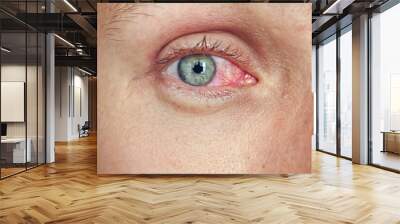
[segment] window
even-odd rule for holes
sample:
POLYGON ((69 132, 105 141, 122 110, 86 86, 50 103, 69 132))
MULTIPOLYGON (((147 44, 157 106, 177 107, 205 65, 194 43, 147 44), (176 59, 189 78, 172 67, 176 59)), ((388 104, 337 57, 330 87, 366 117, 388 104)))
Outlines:
POLYGON ((371 19, 371 38, 372 42, 371 57, 372 61, 371 84, 371 129, 372 147, 371 160, 373 164, 393 169, 400 170, 400 90, 400 65, 399 61, 400 43, 400 34, 398 31, 398 23, 400 20, 400 5, 397 5, 379 14, 375 14, 371 19))
POLYGON ((318 122, 318 149, 324 151, 332 153, 336 153, 336 74, 336 36, 333 36, 323 43, 319 45, 318 52, 318 122))
POLYGON ((352 36, 351 25, 343 30, 340 39, 340 123, 340 145, 341 143, 340 152, 341 156, 352 158, 352 36))

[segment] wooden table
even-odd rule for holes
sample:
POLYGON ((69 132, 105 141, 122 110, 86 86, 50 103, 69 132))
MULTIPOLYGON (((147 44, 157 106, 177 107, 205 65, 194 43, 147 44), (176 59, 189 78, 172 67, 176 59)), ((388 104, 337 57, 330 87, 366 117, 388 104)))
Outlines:
POLYGON ((383 148, 382 152, 390 152, 398 154, 400 154, 400 131, 384 131, 380 133, 383 133, 383 148))
POLYGON ((24 139, 26 138, 7 138, 5 139, 1 139, 2 151, 2 157, 1 159, 5 160, 5 163, 9 163, 18 164, 22 163, 31 162, 31 155, 32 157, 31 149, 31 145, 32 143, 30 138, 24 139), (25 148, 26 140, 28 144, 25 151, 25 148))

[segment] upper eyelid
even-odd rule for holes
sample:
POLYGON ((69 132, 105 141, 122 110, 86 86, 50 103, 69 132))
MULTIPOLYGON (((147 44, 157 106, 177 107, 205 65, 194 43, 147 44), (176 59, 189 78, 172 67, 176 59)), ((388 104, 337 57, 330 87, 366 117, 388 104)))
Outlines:
POLYGON ((228 57, 244 64, 247 61, 243 56, 242 52, 238 48, 234 48, 232 44, 229 44, 224 46, 224 42, 220 40, 216 40, 208 39, 205 34, 201 41, 197 42, 194 46, 187 46, 179 48, 171 48, 167 54, 163 57, 157 60, 157 64, 167 64, 171 61, 180 57, 192 54, 201 53, 205 53, 214 54, 217 56, 223 56, 228 57))

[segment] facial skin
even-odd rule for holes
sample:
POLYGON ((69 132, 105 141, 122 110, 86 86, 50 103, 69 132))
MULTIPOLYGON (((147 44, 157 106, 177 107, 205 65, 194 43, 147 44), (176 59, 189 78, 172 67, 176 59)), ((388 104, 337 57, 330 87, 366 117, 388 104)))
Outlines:
POLYGON ((197 174, 234 174, 297 173, 310 172, 312 123, 311 62, 311 4, 262 4, 99 4, 98 23, 98 110, 98 174, 170 174, 174 173, 197 174), (203 86, 196 86, 183 82, 180 78, 177 67, 181 59, 191 55, 205 55, 213 58, 216 71, 213 80, 203 86))

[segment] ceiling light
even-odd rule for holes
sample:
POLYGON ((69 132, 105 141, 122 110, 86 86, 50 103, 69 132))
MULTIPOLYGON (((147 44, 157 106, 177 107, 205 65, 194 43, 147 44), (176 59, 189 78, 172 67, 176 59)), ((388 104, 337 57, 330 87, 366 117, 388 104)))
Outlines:
POLYGON ((3 51, 7 53, 10 53, 12 51, 4 47, 1 47, 1 49, 0 47, 1 51, 3 51))
POLYGON ((78 67, 77 67, 79 71, 80 71, 90 76, 94 75, 93 74, 85 70, 78 67))
POLYGON ((62 41, 66 44, 73 48, 75 48, 75 45, 65 39, 60 36, 56 34, 53 35, 58 38, 58 39, 62 41))
POLYGON ((67 0, 63 0, 65 4, 67 4, 74 12, 78 12, 78 10, 67 0))
POLYGON ((76 51, 78 55, 84 55, 84 53, 83 49, 79 48, 77 48, 76 51))
POLYGON ((342 14, 344 9, 346 8, 356 0, 337 0, 332 4, 321 14, 342 14))

